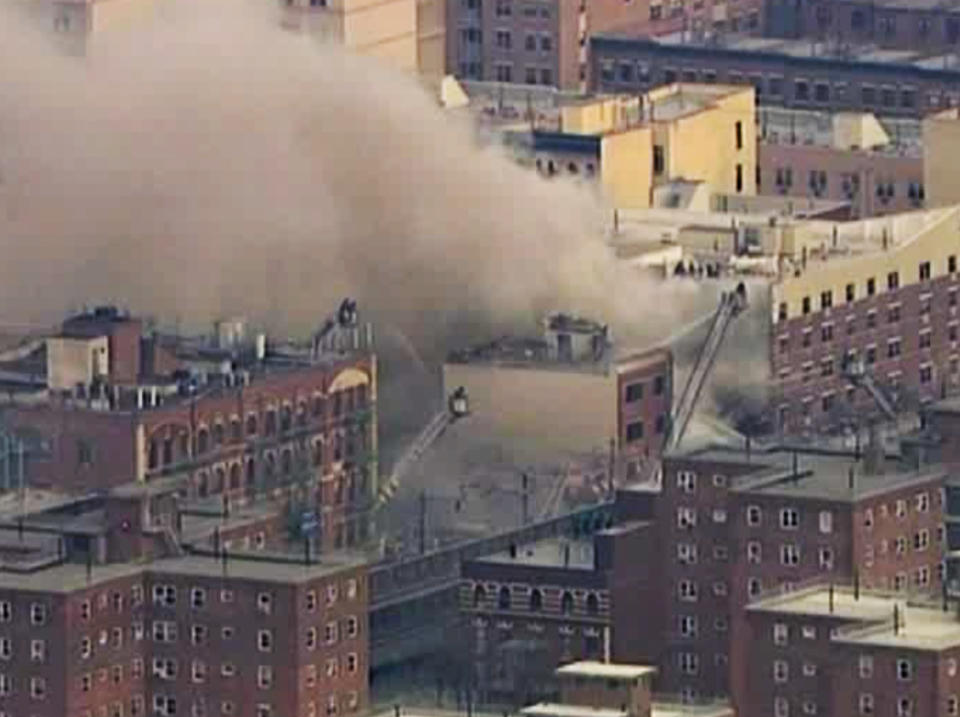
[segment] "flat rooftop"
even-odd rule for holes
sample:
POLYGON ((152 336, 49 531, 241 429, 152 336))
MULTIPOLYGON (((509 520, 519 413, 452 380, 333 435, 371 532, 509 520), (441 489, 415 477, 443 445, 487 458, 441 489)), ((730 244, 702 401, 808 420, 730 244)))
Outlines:
POLYGON ((928 482, 944 475, 945 469, 939 466, 905 466, 898 457, 886 456, 882 473, 867 474, 862 459, 858 460, 852 452, 840 450, 819 450, 806 446, 777 445, 773 446, 754 446, 748 455, 744 445, 720 444, 684 452, 682 443, 681 450, 672 455, 687 460, 756 465, 756 470, 738 478, 732 486, 732 490, 751 494, 853 502, 901 487, 928 482), (853 469, 853 484, 851 488, 850 475, 853 469))
MULTIPOLYGON (((836 148, 835 113, 779 107, 770 105, 757 107, 757 119, 761 145, 830 148, 836 148)), ((859 151, 881 156, 898 157, 920 160, 923 155, 922 122, 918 119, 906 118, 874 117, 886 132, 890 140, 889 144, 873 147, 861 147, 859 151)))
POLYGON ((244 557, 234 554, 229 557, 225 569, 220 558, 196 555, 162 559, 149 563, 130 563, 95 565, 89 571, 84 564, 64 563, 30 572, 0 570, 0 590, 32 591, 65 594, 82 588, 141 573, 221 577, 267 583, 298 584, 347 569, 358 567, 364 563, 362 556, 347 553, 327 555, 309 565, 295 562, 289 555, 285 561, 271 560, 269 554, 259 553, 254 557, 244 557))
POLYGON ((841 628, 831 639, 836 643, 917 650, 939 651, 960 646, 960 620, 955 602, 949 605, 945 611, 941 605, 911 603, 905 595, 862 590, 857 598, 850 587, 835 588, 832 611, 830 607, 830 594, 827 584, 759 601, 747 606, 749 612, 764 612, 781 615, 814 616, 830 616, 850 620, 853 624, 841 628), (895 606, 899 616, 897 629, 893 621, 895 606))
POLYGON ((556 670, 556 674, 563 676, 578 676, 616 680, 635 680, 644 676, 656 674, 657 670, 655 667, 640 665, 607 663, 596 661, 579 661, 561 667, 556 670))
MULTIPOLYGON (((622 710, 556 703, 540 703, 521 709, 521 714, 531 717, 627 717, 628 712, 622 710)), ((654 701, 652 705, 651 717, 727 717, 733 714, 732 710, 728 705, 720 704, 667 703, 654 701)))
POLYGON ((591 41, 593 47, 624 48, 660 47, 688 50, 720 56, 726 53, 752 54, 774 60, 787 61, 793 60, 829 64, 854 64, 882 68, 955 75, 960 73, 960 65, 955 54, 917 50, 886 49, 874 44, 856 44, 750 36, 724 36, 719 43, 708 38, 699 39, 690 33, 680 32, 653 37, 639 37, 628 28, 596 34, 591 41))
POLYGON ((547 341, 537 338, 505 336, 488 343, 466 349, 451 352, 447 358, 447 363, 493 365, 509 368, 522 368, 587 373, 606 374, 610 367, 610 351, 606 350, 598 359, 591 355, 583 359, 572 361, 561 360, 552 356, 547 341))
POLYGON ((551 538, 532 543, 517 546, 516 556, 511 556, 509 549, 475 559, 471 562, 482 564, 513 565, 547 568, 564 568, 594 571, 594 545, 592 540, 568 540, 551 538))
POLYGON ((362 556, 344 553, 322 556, 319 560, 313 559, 309 565, 302 561, 296 563, 292 554, 284 554, 283 561, 270 559, 270 554, 258 552, 254 555, 229 554, 225 569, 223 561, 219 558, 203 555, 190 555, 156 561, 146 566, 150 573, 161 574, 191 575, 201 577, 217 577, 225 575, 233 579, 286 584, 297 584, 363 565, 366 561, 362 556))
POLYGON ((824 617, 834 617, 841 620, 862 621, 888 620, 892 614, 893 601, 889 595, 863 591, 856 598, 853 590, 847 586, 834 586, 832 606, 829 585, 818 585, 808 589, 796 591, 761 599, 748 605, 746 609, 750 612, 797 616, 824 617))

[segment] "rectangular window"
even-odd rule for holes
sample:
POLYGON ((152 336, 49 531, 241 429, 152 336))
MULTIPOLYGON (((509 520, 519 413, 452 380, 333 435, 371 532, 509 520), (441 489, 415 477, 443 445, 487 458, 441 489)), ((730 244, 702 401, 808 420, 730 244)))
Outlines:
POLYGON ((644 435, 644 426, 643 421, 635 421, 628 424, 626 430, 626 438, 628 443, 638 441, 642 439, 644 435))
POLYGON ((634 383, 628 385, 626 388, 625 402, 632 403, 642 400, 644 389, 644 383, 634 383))
POLYGON ((898 272, 894 271, 889 273, 887 277, 887 284, 888 290, 897 290, 899 287, 899 276, 898 272))
POLYGON ((780 517, 780 521, 782 529, 798 529, 800 522, 799 511, 794 508, 785 508, 781 510, 780 517))
POLYGON ((743 149, 744 144, 743 137, 743 124, 740 120, 735 123, 735 141, 736 149, 739 150, 743 149))
POLYGON ((930 280, 931 276, 931 263, 928 261, 920 263, 918 272, 920 281, 925 281, 930 280))

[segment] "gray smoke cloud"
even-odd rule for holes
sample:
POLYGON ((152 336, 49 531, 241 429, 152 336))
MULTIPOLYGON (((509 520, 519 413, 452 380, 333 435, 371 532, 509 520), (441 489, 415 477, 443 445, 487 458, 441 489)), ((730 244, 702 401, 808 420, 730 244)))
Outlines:
POLYGON ((279 330, 311 330, 343 295, 355 295, 383 326, 410 339, 407 349, 434 359, 455 340, 480 337, 518 326, 530 329, 541 312, 559 308, 600 315, 625 336, 644 338, 665 332, 685 306, 699 312, 696 292, 682 291, 664 301, 663 291, 616 265, 601 238, 602 209, 593 194, 569 184, 548 183, 517 167, 496 151, 477 149, 469 124, 442 113, 415 79, 280 29, 272 12, 251 2, 187 4, 171 0, 148 24, 97 34, 86 58, 62 57, 48 38, 5 7, 0 24, 0 234, 5 259, 0 266, 0 321, 55 322, 67 308, 108 299, 166 321, 205 326, 216 316, 241 314, 279 330))

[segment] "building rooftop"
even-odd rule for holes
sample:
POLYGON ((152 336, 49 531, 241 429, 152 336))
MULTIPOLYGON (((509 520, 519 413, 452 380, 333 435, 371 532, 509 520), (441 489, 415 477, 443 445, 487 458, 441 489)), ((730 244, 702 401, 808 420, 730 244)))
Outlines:
POLYGON ((748 53, 779 61, 794 61, 809 64, 830 64, 843 63, 885 68, 896 66, 901 69, 911 68, 914 72, 956 76, 960 71, 960 63, 955 55, 950 53, 898 50, 888 50, 872 44, 858 44, 749 36, 697 36, 689 32, 679 32, 653 37, 641 37, 625 29, 599 34, 591 38, 591 46, 603 48, 659 47, 708 53, 715 56, 748 53))
POLYGON ((657 670, 655 667, 640 665, 607 663, 596 661, 579 661, 557 668, 556 674, 564 677, 577 676, 617 680, 635 680, 644 676, 656 674, 657 670))
MULTIPOLYGON (((531 717, 626 717, 629 713, 623 710, 557 703, 540 703, 522 709, 521 714, 531 717)), ((714 704, 670 703, 653 701, 650 717, 727 717, 734 714, 728 705, 721 703, 714 704)))
POLYGON ((820 584, 809 588, 763 598, 748 605, 746 610, 754 612, 817 617, 834 617, 840 620, 862 621, 885 620, 890 617, 893 603, 890 595, 867 591, 860 591, 856 597, 854 590, 848 586, 834 586, 832 601, 829 585, 820 584))
POLYGON ((732 486, 733 490, 751 494, 853 502, 912 484, 922 484, 944 476, 945 470, 938 466, 905 466, 897 456, 886 456, 882 472, 867 473, 862 459, 858 459, 852 451, 786 445, 754 446, 748 454, 744 445, 732 445, 728 443, 698 448, 688 451, 680 450, 673 455, 687 460, 756 465, 756 470, 739 478, 732 486))
POLYGON ((932 603, 915 603, 905 599, 904 595, 865 590, 860 591, 858 597, 850 587, 837 587, 833 589, 832 611, 829 585, 821 585, 771 598, 762 599, 748 606, 748 611, 786 615, 835 616, 853 623, 839 629, 831 638, 836 643, 919 650, 939 651, 960 646, 960 620, 956 603, 945 606, 932 603), (894 624, 895 607, 897 624, 894 624))
POLYGON ((591 539, 574 540, 550 538, 517 547, 515 556, 511 554, 509 549, 475 559, 475 563, 510 565, 520 565, 530 567, 553 568, 567 568, 577 570, 595 570, 594 546, 591 539))
MULTIPOLYGON (((843 145, 847 138, 843 136, 839 125, 845 116, 852 113, 831 113, 771 106, 763 106, 757 108, 757 118, 761 144, 809 148, 854 149, 843 145)), ((872 117, 886 133, 886 142, 865 146, 857 146, 856 150, 876 155, 915 159, 920 160, 923 155, 922 122, 913 118, 872 117)))
POLYGON ((11 590, 33 592, 47 592, 65 594, 90 586, 96 585, 144 572, 144 565, 131 563, 96 565, 89 569, 83 564, 64 563, 32 572, 0 570, 0 590, 11 590))
POLYGON ((360 566, 366 562, 362 555, 346 553, 325 554, 319 560, 315 559, 308 565, 302 560, 298 561, 289 553, 275 556, 268 553, 258 552, 247 554, 230 553, 225 565, 222 559, 208 555, 190 555, 159 560, 149 564, 148 569, 151 573, 159 573, 208 577, 228 576, 233 579, 272 583, 297 584, 360 566))
POLYGON ((623 710, 557 703, 539 703, 522 709, 521 714, 531 717, 628 717, 629 713, 623 710))

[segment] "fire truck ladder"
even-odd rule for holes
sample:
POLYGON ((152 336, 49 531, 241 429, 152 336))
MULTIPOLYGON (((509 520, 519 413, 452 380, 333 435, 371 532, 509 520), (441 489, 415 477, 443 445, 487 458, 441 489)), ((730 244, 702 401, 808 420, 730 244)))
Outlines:
POLYGON ((863 359, 850 357, 844 359, 843 366, 844 375, 852 385, 863 388, 872 398, 880 410, 889 421, 897 421, 897 412, 890 400, 876 383, 870 373, 866 369, 863 359))
POLYGON ((712 321, 706 338, 698 354, 694 365, 671 417, 669 438, 667 444, 668 449, 676 448, 681 442, 696 408, 700 396, 715 362, 731 322, 748 305, 745 285, 741 281, 733 292, 722 294, 720 303, 712 321))
POLYGON ((376 508, 381 508, 393 498, 403 479, 406 475, 452 423, 469 414, 469 405, 466 390, 461 386, 450 397, 444 409, 435 415, 400 457, 380 489, 376 503, 376 508))

